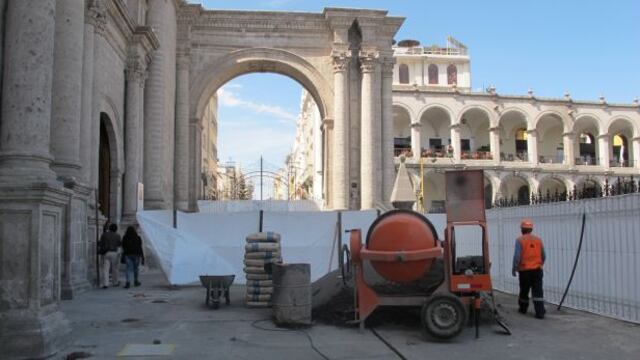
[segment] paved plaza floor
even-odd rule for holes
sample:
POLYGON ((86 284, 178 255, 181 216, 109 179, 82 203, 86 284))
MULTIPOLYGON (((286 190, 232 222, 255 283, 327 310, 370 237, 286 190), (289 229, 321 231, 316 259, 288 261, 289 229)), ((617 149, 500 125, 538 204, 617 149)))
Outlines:
POLYGON ((548 359, 638 359, 640 352, 640 326, 573 310, 557 311, 549 306, 546 320, 537 320, 532 315, 524 316, 517 313, 514 296, 498 295, 498 301, 513 332, 512 337, 497 333, 494 326, 485 323, 480 329, 480 338, 475 340, 473 328, 465 329, 460 336, 449 342, 439 342, 426 339, 419 328, 396 325, 381 324, 374 327, 380 338, 369 329, 362 332, 355 328, 318 324, 303 330, 287 330, 274 327, 270 322, 270 309, 247 309, 242 304, 243 286, 232 286, 231 306, 222 305, 218 311, 204 306, 205 290, 201 286, 169 287, 159 273, 147 273, 141 279, 143 286, 129 289, 121 288, 95 289, 62 303, 62 308, 72 328, 70 344, 53 358, 65 359, 71 353, 91 355, 90 359, 115 359, 128 344, 153 344, 168 345, 170 356, 142 356, 131 359, 348 359, 548 359))

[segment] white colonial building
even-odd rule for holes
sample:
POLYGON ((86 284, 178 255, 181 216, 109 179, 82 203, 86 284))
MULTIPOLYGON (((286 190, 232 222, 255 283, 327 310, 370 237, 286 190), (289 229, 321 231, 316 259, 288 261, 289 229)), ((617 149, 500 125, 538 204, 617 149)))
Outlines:
MULTIPOLYGON (((603 97, 596 101, 580 101, 572 99, 569 93, 560 99, 538 97, 531 89, 526 95, 518 96, 501 94, 493 86, 480 93, 471 91, 470 59, 466 47, 449 36, 446 47, 422 47, 414 40, 400 41, 393 49, 396 62, 393 75, 393 140, 397 166, 400 156, 404 156, 416 190, 416 198, 424 200, 418 207, 427 211, 442 211, 444 204, 444 171, 451 169, 485 169, 487 207, 501 199, 527 203, 532 196, 561 195, 577 190, 602 189, 607 181, 612 182, 619 177, 629 177, 640 173, 640 105, 637 100, 629 104, 610 104, 603 97)), ((311 121, 313 108, 303 106, 300 122, 311 121)), ((306 129, 309 124, 299 124, 298 129, 306 129)), ((307 131, 298 135, 311 134, 307 131)))
POLYGON ((217 193, 219 177, 218 170, 218 155, 217 146, 218 124, 217 118, 218 102, 218 96, 212 96, 207 104, 203 113, 201 142, 202 168, 201 172, 200 191, 200 197, 204 199, 217 199, 217 193))
POLYGON ((322 142, 322 119, 313 99, 307 91, 303 90, 301 98, 299 118, 297 122, 296 134, 289 162, 285 167, 293 171, 292 183, 295 195, 300 195, 301 198, 314 200, 320 202, 322 201, 322 167, 323 163, 321 147, 322 142))

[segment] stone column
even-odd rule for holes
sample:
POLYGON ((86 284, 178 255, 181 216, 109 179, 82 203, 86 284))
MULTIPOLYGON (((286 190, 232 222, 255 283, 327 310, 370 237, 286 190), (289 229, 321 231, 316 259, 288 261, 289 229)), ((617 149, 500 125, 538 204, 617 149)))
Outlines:
POLYGON ((7 10, 6 19, 4 58, 4 68, 0 130, 0 180, 6 177, 11 180, 23 179, 20 183, 25 184, 30 182, 55 180, 55 173, 49 168, 53 158, 50 153, 50 135, 51 91, 53 67, 54 18, 55 1, 49 0, 41 2, 34 0, 9 2, 7 10), (29 9, 33 6, 38 9, 29 9))
POLYGON ((175 145, 174 172, 174 182, 175 206, 180 210, 187 211, 189 207, 189 146, 189 84, 190 56, 188 52, 179 52, 177 59, 176 90, 175 145))
POLYGON ((539 160, 538 154, 537 129, 531 129, 527 131, 527 143, 528 157, 528 161, 532 164, 538 164, 539 160))
POLYGON ((492 127, 488 130, 490 130, 490 148, 493 159, 494 162, 498 162, 498 164, 501 160, 500 136, 500 128, 498 127, 492 127))
POLYGON ((382 201, 386 203, 391 201, 390 200, 395 180, 394 147, 393 120, 393 113, 392 108, 393 104, 392 95, 393 71, 395 63, 395 59, 391 56, 384 59, 381 70, 382 80, 381 82, 382 104, 382 158, 382 201))
MULTIPOLYGON (((94 69, 93 75, 92 94, 92 111, 93 115, 91 120, 92 124, 91 135, 91 164, 91 183, 97 190, 99 181, 99 155, 100 133, 100 107, 102 88, 101 88, 103 73, 98 69, 94 69)), ((94 0, 91 6, 91 12, 93 12, 95 17, 94 24, 94 62, 104 57, 104 51, 108 43, 105 37, 107 22, 107 11, 103 0, 94 0)), ((108 218, 111 214, 103 214, 108 218)))
POLYGON ((145 74, 145 65, 142 59, 137 55, 130 55, 126 69, 125 134, 125 168, 123 216, 122 223, 126 226, 136 222, 138 183, 142 182, 142 173, 143 165, 142 154, 140 150, 143 141, 143 123, 140 111, 142 97, 140 91, 141 87, 144 82, 145 74))
POLYGON ((569 132, 563 134, 563 145, 564 149, 563 153, 564 159, 563 164, 570 166, 575 166, 574 144, 575 140, 574 133, 569 132))
POLYGON ((421 123, 419 122, 417 123, 411 123, 410 128, 411 126, 411 147, 414 159, 420 159, 422 146, 421 139, 421 123))
POLYGON ((630 165, 634 167, 634 168, 639 169, 640 169, 640 136, 632 138, 632 144, 633 164, 630 165))
MULTIPOLYGON (((84 57, 85 3, 81 0, 57 0, 56 5, 56 17, 54 49, 54 63, 51 118, 51 149, 54 160, 52 167, 67 188, 73 191, 73 195, 66 207, 63 230, 63 239, 61 294, 61 299, 70 299, 77 293, 89 288, 86 263, 87 217, 87 205, 92 190, 86 186, 87 179, 84 175, 80 160, 83 122, 83 72, 77 70, 83 68, 84 57)), ((89 45, 93 51, 92 39, 89 45)), ((83 152, 89 154, 88 150, 83 152)))
POLYGON ((201 153, 202 125, 201 119, 197 118, 191 118, 189 124, 189 148, 188 161, 184 161, 188 166, 188 179, 189 183, 188 194, 188 211, 193 212, 197 212, 198 210, 197 201, 200 193, 201 171, 202 154, 201 153))
POLYGON ((599 159, 598 159, 599 165, 606 169, 610 168, 610 152, 611 152, 609 144, 610 139, 609 138, 609 134, 605 133, 598 136, 599 159))
POLYGON ((333 194, 332 199, 332 209, 348 209, 349 199, 349 170, 348 147, 348 133, 349 123, 347 114, 348 104, 347 81, 348 80, 347 71, 349 64, 349 57, 347 51, 336 51, 332 52, 334 80, 334 110, 333 133, 332 180, 330 188, 333 194))
POLYGON ((103 27, 104 17, 105 14, 98 9, 95 4, 89 4, 85 10, 85 19, 83 43, 82 84, 82 103, 81 108, 82 118, 80 126, 80 147, 81 181, 93 187, 96 185, 91 182, 92 157, 91 154, 97 146, 92 140, 93 123, 98 121, 98 115, 94 110, 92 105, 93 99, 94 67, 94 51, 95 47, 94 42, 96 26, 103 27))
POLYGON ((55 0, 22 0, 9 2, 6 10, 2 101, 0 129, 0 353, 3 358, 45 358, 57 353, 69 331, 68 324, 58 307, 60 297, 61 244, 65 207, 70 201, 71 191, 62 188, 56 181, 56 174, 49 168, 53 158, 50 153, 50 132, 55 24, 55 0))
POLYGON ((51 150, 54 157, 53 168, 58 176, 76 178, 80 178, 80 146, 79 142, 82 105, 81 99, 82 75, 83 53, 84 4, 83 0, 57 0, 56 5, 56 13, 55 36, 52 102, 51 150))
POLYGON ((362 105, 361 116, 361 209, 371 209, 375 207, 377 201, 379 201, 378 191, 380 182, 380 175, 377 171, 377 161, 376 152, 379 152, 379 138, 380 128, 377 115, 375 112, 377 98, 374 90, 375 74, 378 59, 376 52, 369 52, 361 51, 360 57, 362 76, 361 107, 362 105))
POLYGON ((460 162, 461 158, 461 147, 460 124, 453 124, 450 128, 450 132, 451 144, 453 148, 453 153, 454 161, 456 162, 460 162))
POLYGON ((98 184, 97 171, 99 156, 99 129, 100 123, 97 100, 98 100, 99 83, 95 81, 97 77, 94 71, 94 63, 97 58, 99 43, 96 39, 104 32, 107 23, 106 10, 102 1, 89 0, 85 9, 84 46, 84 51, 82 73, 82 113, 80 147, 80 158, 82 169, 81 181, 94 191, 89 195, 87 211, 88 220, 86 253, 87 257, 87 274, 93 281, 97 276, 95 267, 96 247, 96 231, 100 232, 107 218, 97 219, 95 210, 97 205, 95 200, 98 184))

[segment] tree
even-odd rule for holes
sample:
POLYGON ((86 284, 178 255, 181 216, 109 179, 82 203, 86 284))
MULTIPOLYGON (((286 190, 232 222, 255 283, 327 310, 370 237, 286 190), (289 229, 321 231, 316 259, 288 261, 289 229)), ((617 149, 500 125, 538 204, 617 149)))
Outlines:
POLYGON ((238 177, 238 198, 241 200, 248 200, 252 199, 253 193, 253 188, 250 183, 248 186, 242 173, 238 177))

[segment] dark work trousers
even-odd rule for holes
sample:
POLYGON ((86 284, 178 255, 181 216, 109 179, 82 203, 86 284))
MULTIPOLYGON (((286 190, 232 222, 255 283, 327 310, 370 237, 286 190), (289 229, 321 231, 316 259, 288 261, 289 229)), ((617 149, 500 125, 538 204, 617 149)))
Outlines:
POLYGON ((543 293, 543 269, 537 269, 535 270, 519 271, 519 282, 520 290, 518 302, 519 304, 519 311, 522 313, 526 313, 529 305, 529 291, 531 290, 532 294, 532 298, 536 315, 536 317, 540 318, 544 317, 545 311, 543 293))

